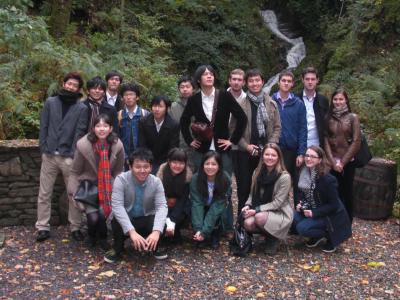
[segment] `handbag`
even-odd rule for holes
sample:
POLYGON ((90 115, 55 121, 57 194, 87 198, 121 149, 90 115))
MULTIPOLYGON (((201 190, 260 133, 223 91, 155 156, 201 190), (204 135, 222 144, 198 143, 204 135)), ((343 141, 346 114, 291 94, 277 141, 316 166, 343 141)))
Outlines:
POLYGON ((195 138, 201 142, 208 142, 212 141, 214 134, 213 130, 214 128, 216 114, 219 95, 219 91, 217 90, 216 89, 212 112, 212 116, 210 124, 208 124, 204 122, 193 122, 191 125, 191 130, 195 138))
POLYGON ((243 213, 241 212, 239 216, 235 225, 234 232, 234 236, 230 243, 230 249, 231 253, 235 256, 244 257, 251 251, 252 247, 252 236, 245 229, 243 225, 244 219, 243 213))
POLYGON ((93 207, 97 208, 99 207, 98 196, 98 189, 97 185, 93 181, 87 180, 82 180, 79 185, 78 189, 74 196, 74 200, 93 207))
POLYGON ((354 164, 356 168, 362 168, 366 165, 367 165, 370 160, 372 159, 372 155, 369 149, 369 147, 366 139, 364 134, 362 132, 361 139, 361 143, 360 148, 356 155, 354 157, 354 164))

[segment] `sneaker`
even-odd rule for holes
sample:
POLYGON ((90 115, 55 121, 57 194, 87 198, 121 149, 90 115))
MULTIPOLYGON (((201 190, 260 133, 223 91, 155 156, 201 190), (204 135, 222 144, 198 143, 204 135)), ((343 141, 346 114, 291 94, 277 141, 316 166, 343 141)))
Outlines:
POLYGON ((322 251, 327 253, 331 253, 335 252, 337 248, 332 245, 331 242, 328 241, 324 246, 322 250, 322 251))
POLYGON ((49 237, 50 239, 50 232, 47 230, 39 230, 37 235, 36 240, 38 242, 42 242, 48 239, 49 237))
POLYGON ((169 257, 168 256, 168 255, 164 249, 158 248, 153 254, 154 258, 156 258, 158 260, 163 260, 169 257))
POLYGON ((72 234, 72 238, 76 241, 83 241, 84 239, 84 237, 81 231, 79 230, 74 230, 76 231, 72 231, 71 236, 72 234))
POLYGON ((323 238, 312 238, 310 239, 305 243, 306 247, 311 248, 313 248, 317 246, 325 240, 325 237, 321 237, 323 238))
POLYGON ((108 263, 114 263, 118 262, 121 258, 121 255, 116 253, 117 252, 113 249, 107 251, 104 257, 104 261, 108 263))

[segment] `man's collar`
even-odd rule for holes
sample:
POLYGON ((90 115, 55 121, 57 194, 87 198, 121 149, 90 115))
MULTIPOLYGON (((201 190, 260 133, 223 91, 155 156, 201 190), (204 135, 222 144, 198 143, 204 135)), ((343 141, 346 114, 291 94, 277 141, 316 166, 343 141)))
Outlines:
POLYGON ((205 97, 214 97, 215 95, 215 88, 213 87, 211 94, 208 96, 204 94, 202 90, 201 89, 201 94, 202 98, 205 97))
POLYGON ((106 97, 107 99, 111 98, 116 99, 118 95, 118 93, 117 93, 113 96, 109 94, 108 89, 106 92, 106 97))
MULTIPOLYGON (((138 111, 139 106, 137 105, 136 105, 134 110, 133 111, 134 114, 136 115, 138 111)), ((125 107, 125 110, 128 114, 129 112, 129 111, 127 107, 125 107)))
MULTIPOLYGON (((288 97, 285 101, 291 100, 294 96, 294 94, 292 93, 290 93, 289 92, 288 97)), ((282 100, 282 98, 279 90, 277 93, 277 97, 281 102, 282 100)))
POLYGON ((305 90, 303 90, 303 99, 306 98, 309 100, 312 100, 316 98, 316 91, 314 91, 314 93, 311 99, 309 98, 308 97, 306 94, 305 90))

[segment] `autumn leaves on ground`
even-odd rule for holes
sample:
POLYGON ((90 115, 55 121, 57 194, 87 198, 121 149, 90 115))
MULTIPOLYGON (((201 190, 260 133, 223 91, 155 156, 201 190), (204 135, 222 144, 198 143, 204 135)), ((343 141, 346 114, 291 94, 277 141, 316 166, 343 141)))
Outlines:
MULTIPOLYGON (((102 252, 98 250, 88 250, 85 244, 72 241, 66 227, 53 228, 51 240, 39 244, 34 242, 34 227, 10 227, 2 229, 7 238, 0 252, 0 299, 149 299, 153 298, 166 299, 202 299, 243 298, 249 299, 262 298, 268 299, 275 298, 324 299, 328 298, 347 299, 400 299, 400 254, 399 221, 394 219, 383 221, 368 221, 355 219, 353 238, 342 245, 338 252, 331 254, 324 253, 319 249, 309 249, 301 245, 299 237, 290 236, 286 244, 281 246, 279 253, 273 258, 264 255, 262 251, 262 241, 257 240, 254 251, 246 258, 238 258, 230 255, 226 240, 218 251, 196 249, 188 239, 183 244, 170 248, 168 260, 158 261, 151 257, 139 254, 129 249, 122 263, 114 265, 104 263, 102 252)), ((190 232, 184 232, 188 238, 190 232)))

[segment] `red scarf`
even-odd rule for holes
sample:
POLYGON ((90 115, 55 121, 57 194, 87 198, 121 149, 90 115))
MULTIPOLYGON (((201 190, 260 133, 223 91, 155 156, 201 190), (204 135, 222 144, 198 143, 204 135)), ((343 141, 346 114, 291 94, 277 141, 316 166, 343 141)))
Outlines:
POLYGON ((105 217, 107 218, 111 212, 112 206, 111 208, 111 203, 112 187, 111 180, 110 165, 109 156, 110 146, 107 142, 103 144, 99 139, 94 145, 94 151, 99 155, 98 174, 98 190, 99 206, 103 209, 105 217))

